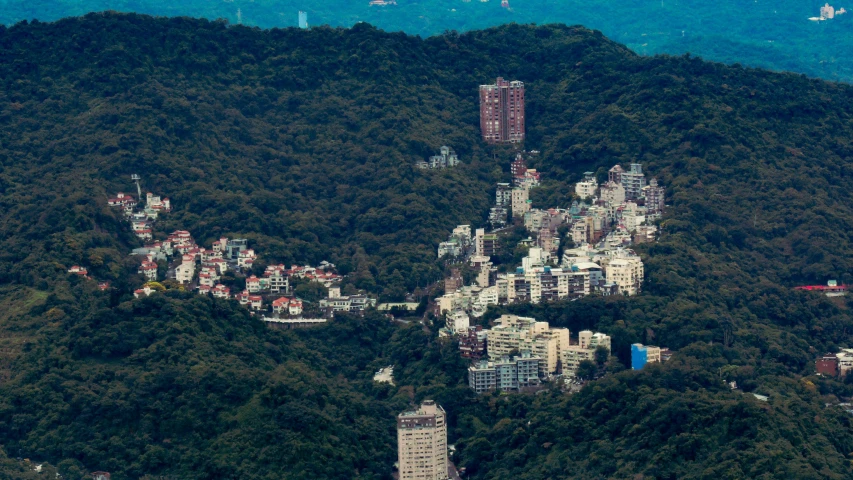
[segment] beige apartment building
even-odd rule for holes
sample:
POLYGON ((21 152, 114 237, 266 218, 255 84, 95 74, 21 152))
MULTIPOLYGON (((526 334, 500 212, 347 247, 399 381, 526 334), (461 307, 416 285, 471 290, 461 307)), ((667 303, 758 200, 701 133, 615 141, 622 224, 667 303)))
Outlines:
POLYGON ((606 278, 608 282, 618 285, 619 293, 627 296, 639 294, 644 277, 644 269, 642 261, 639 257, 628 257, 611 259, 606 268, 606 278))
POLYGON ((400 480, 448 480, 447 435, 446 416, 443 408, 432 400, 425 400, 416 411, 403 412, 397 416, 398 452, 398 468, 400 480))
POLYGON ((540 358, 540 373, 543 377, 556 372, 561 350, 569 345, 569 330, 565 328, 550 328, 548 322, 538 322, 532 318, 513 315, 503 315, 496 321, 497 325, 487 332, 488 355, 491 359, 496 360, 514 351, 523 352, 529 352, 532 356, 540 358))
POLYGON ((564 375, 571 376, 575 376, 580 362, 584 360, 594 361, 596 348, 600 346, 606 348, 609 352, 611 349, 611 338, 603 333, 594 333, 588 330, 579 332, 579 345, 571 345, 561 351, 562 371, 564 375))
POLYGON ((530 211, 529 194, 528 190, 524 188, 513 188, 511 193, 512 203, 512 212, 513 218, 521 218, 526 212, 530 211))

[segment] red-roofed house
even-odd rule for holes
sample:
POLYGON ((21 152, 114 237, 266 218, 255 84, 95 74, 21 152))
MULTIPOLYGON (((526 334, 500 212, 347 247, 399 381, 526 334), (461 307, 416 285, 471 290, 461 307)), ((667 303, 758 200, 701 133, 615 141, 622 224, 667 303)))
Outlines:
POLYGON ((262 307, 262 297, 258 295, 251 295, 248 297, 249 305, 250 307, 255 310, 260 310, 262 307))
POLYGON ((199 285, 204 286, 213 287, 216 279, 215 279, 209 274, 211 273, 203 272, 199 274, 199 285))
POLYGON ((156 291, 152 289, 147 285, 146 285, 141 289, 135 290, 134 292, 134 296, 135 298, 139 298, 143 296, 148 296, 155 292, 156 291))
POLYGON ((226 299, 230 298, 230 288, 227 287, 221 284, 217 284, 212 290, 213 295, 218 298, 224 298, 226 299))
POLYGON ((288 314, 288 309, 290 298, 286 297, 280 297, 272 302, 273 313, 283 314, 281 313, 288 314))
POLYGON ((138 270, 138 273, 143 275, 151 281, 157 281, 157 272, 158 268, 157 264, 151 261, 143 261, 141 265, 138 270))
POLYGON ((68 269, 68 273, 73 273, 77 274, 81 276, 87 276, 88 272, 86 268, 75 265, 68 269))
POLYGON ((242 305, 247 305, 249 302, 249 297, 250 295, 248 291, 244 289, 244 291, 236 295, 235 297, 239 302, 242 305))
POLYGON ((287 291, 289 288, 289 280, 286 273, 285 267, 282 265, 271 265, 266 268, 264 275, 268 283, 270 290, 273 292, 287 291))
POLYGON ((246 279, 246 288, 249 292, 254 293, 258 293, 261 289, 261 283, 259 278, 254 275, 246 279))
POLYGON ((292 299, 289 303, 288 307, 290 315, 301 315, 303 311, 303 304, 301 299, 292 299))
POLYGON ((237 263, 239 267, 243 268, 247 267, 246 261, 253 260, 257 257, 253 249, 248 249, 239 252, 238 255, 237 263))

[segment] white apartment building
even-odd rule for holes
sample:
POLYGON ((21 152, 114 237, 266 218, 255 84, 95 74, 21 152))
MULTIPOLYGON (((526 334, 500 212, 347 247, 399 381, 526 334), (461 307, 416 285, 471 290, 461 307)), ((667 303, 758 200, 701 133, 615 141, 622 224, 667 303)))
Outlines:
POLYGON ((619 293, 628 296, 635 295, 640 292, 644 276, 644 269, 642 261, 638 256, 623 257, 611 259, 608 264, 606 270, 606 278, 608 282, 618 285, 619 293))
POLYGON ((195 266, 194 262, 185 262, 178 266, 175 270, 176 279, 179 283, 186 284, 191 282, 195 273, 195 266))
POLYGON ((468 314, 461 310, 457 310, 447 315, 446 320, 446 326, 452 333, 456 333, 463 330, 467 330, 470 324, 470 318, 468 314))
POLYGON ((600 198, 612 205, 617 205, 625 202, 626 196, 625 188, 621 184, 609 181, 600 188, 600 198))
POLYGON ((518 218, 524 215, 528 211, 530 210, 529 195, 529 191, 524 188, 513 188, 511 193, 512 199, 512 212, 513 218, 518 218))
POLYGON ((447 467, 447 429, 444 409, 432 400, 424 400, 417 410, 403 413, 397 416, 398 460, 399 480, 447 480, 448 476, 447 467))
POLYGON ((594 197, 598 188, 598 184, 594 179, 584 180, 586 181, 578 182, 575 186, 575 191, 576 195, 582 199, 586 199, 594 197))

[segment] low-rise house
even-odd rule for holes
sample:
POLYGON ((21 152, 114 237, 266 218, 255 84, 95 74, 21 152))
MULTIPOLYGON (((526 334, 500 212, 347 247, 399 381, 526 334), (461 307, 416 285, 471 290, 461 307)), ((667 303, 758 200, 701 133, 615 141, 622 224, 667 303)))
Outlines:
POLYGON ((222 259, 222 251, 216 251, 212 249, 208 250, 206 249, 201 252, 201 261, 206 262, 216 258, 222 259))
POLYGON ((245 306, 249 304, 249 300, 250 294, 247 290, 245 290, 235 295, 235 299, 242 305, 245 306))
POLYGON ((146 208, 154 211, 158 211, 169 212, 171 208, 170 200, 167 198, 161 199, 161 197, 157 196, 150 192, 148 192, 146 196, 146 208))
POLYGON ((253 275, 246 279, 246 289, 251 293, 256 293, 261 291, 261 282, 259 278, 253 275))
POLYGON ((845 377, 851 369, 853 371, 853 349, 847 348, 843 348, 833 354, 828 354, 821 357, 816 360, 816 367, 817 373, 824 375, 845 377))
POLYGON ((289 289, 289 280, 286 269, 284 265, 268 265, 265 271, 264 276, 271 292, 277 293, 282 291, 287 292, 289 289))
POLYGON ((75 265, 68 269, 68 273, 71 273, 86 277, 88 275, 88 271, 86 268, 78 266, 79 265, 75 265))
POLYGON ((227 263, 224 259, 220 258, 213 258, 204 263, 203 261, 203 266, 211 267, 216 269, 216 272, 220 275, 224 274, 228 269, 227 263))
POLYGON ((132 206, 135 207, 137 203, 133 197, 122 192, 118 192, 116 196, 108 199, 108 206, 123 207, 128 206, 129 203, 132 203, 132 206))
POLYGON ((421 169, 436 169, 451 168, 457 166, 459 162, 458 158, 454 151, 448 146, 441 146, 439 155, 431 156, 427 162, 421 161, 416 162, 416 166, 421 169))
POLYGON ((230 288, 227 287, 221 284, 217 284, 213 287, 212 292, 214 297, 226 299, 230 298, 230 288))
POLYGON ((252 265, 256 256, 254 249, 248 249, 238 252, 237 265, 242 268, 250 268, 252 265))
POLYGON ((143 261, 138 270, 138 273, 143 275, 150 281, 156 281, 157 277, 158 265, 151 261, 143 261))
POLYGON ((588 199, 596 196, 598 185, 593 172, 584 172, 584 181, 578 182, 575 186, 575 194, 582 199, 588 199))
POLYGON ((248 239, 231 239, 233 240, 228 240, 226 246, 225 245, 224 257, 230 260, 238 260, 240 252, 248 250, 248 239))
POLYGON ((134 291, 134 296, 135 298, 139 298, 144 296, 146 297, 150 295, 156 291, 156 290, 151 289, 148 285, 145 285, 142 289, 138 289, 134 291))
POLYGON ((249 307, 255 310, 261 310, 263 305, 263 301, 261 295, 249 295, 248 299, 248 303, 249 307))
POLYGON ((213 287, 218 279, 214 277, 208 272, 199 273, 198 280, 198 285, 203 286, 213 287))
POLYGON ((185 262, 176 267, 175 272, 175 278, 179 283, 186 284, 191 282, 193 278, 195 271, 195 264, 192 262, 185 262))
POLYGON ((340 288, 336 287, 331 287, 328 292, 328 297, 319 301, 320 308, 327 309, 331 309, 335 312, 361 312, 370 307, 376 306, 376 299, 365 295, 351 295, 345 296, 340 294, 340 288))
POLYGON ((281 297, 272 301, 272 311, 280 315, 302 315, 302 300, 296 298, 281 297))

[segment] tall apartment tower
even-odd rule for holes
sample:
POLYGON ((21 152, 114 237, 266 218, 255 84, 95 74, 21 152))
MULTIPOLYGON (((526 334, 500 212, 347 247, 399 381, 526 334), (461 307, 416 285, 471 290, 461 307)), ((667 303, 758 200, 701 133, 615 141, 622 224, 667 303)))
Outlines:
POLYGON ((307 29, 308 27, 307 12, 303 11, 299 11, 298 14, 298 25, 300 29, 307 29))
POLYGON ((489 143, 520 142, 525 139, 524 97, 524 83, 519 81, 507 81, 498 76, 496 83, 491 85, 481 85, 479 89, 480 93, 481 132, 484 140, 489 143))
POLYGON ((621 182, 620 182, 625 189, 625 200, 635 200, 641 197, 643 189, 646 185, 645 176, 642 170, 641 164, 637 163, 630 163, 630 171, 623 171, 621 174, 621 182))
POLYGON ((432 400, 424 400, 417 410, 401 413, 397 418, 399 480, 447 480, 448 476, 447 457, 447 429, 445 419, 445 411, 432 400))

